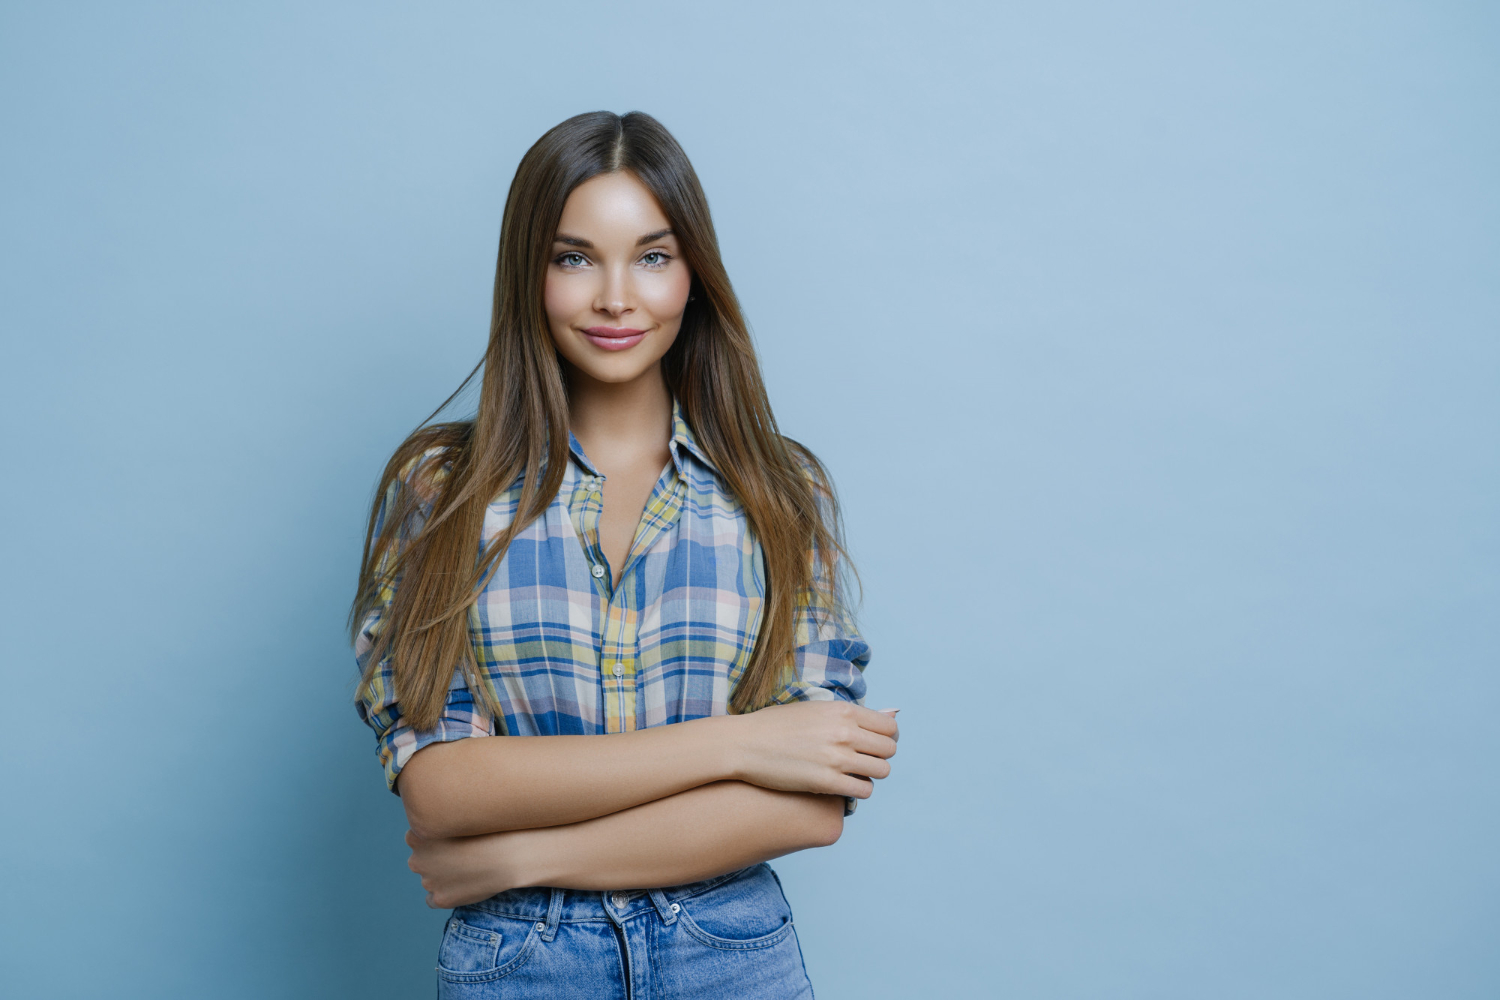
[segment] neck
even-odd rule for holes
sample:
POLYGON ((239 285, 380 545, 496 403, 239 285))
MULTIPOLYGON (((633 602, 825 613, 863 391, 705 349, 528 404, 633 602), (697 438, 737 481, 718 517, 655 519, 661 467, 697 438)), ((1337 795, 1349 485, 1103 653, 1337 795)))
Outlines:
POLYGON ((601 467, 616 464, 619 458, 664 450, 670 438, 672 401, 659 365, 654 365, 638 378, 626 383, 601 383, 573 367, 569 373, 569 412, 571 429, 592 462, 601 467))

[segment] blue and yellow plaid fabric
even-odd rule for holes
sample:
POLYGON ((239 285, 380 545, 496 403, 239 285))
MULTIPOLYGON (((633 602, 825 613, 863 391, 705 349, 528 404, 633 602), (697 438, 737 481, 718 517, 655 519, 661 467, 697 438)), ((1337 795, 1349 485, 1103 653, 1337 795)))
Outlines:
MULTIPOLYGON (((604 483, 574 438, 563 484, 545 514, 519 533, 469 612, 469 630, 480 674, 504 715, 491 719, 456 668, 442 718, 433 730, 415 731, 403 721, 388 662, 381 662, 358 689, 357 709, 376 734, 379 753, 390 787, 414 752, 433 742, 483 735, 609 734, 727 713, 731 690, 750 659, 760 624, 765 589, 762 553, 743 513, 674 404, 670 459, 646 506, 617 588, 597 537, 604 483)), ((777 702, 838 698, 862 703, 869 649, 845 615, 817 606, 805 595, 797 613, 795 677, 778 695, 777 702)), ((506 529, 519 503, 519 483, 489 505, 483 533, 484 544, 506 529)), ((384 602, 365 619, 355 654, 363 673, 395 584, 385 587, 384 602)), ((385 498, 381 515, 392 506, 394 491, 385 498)))

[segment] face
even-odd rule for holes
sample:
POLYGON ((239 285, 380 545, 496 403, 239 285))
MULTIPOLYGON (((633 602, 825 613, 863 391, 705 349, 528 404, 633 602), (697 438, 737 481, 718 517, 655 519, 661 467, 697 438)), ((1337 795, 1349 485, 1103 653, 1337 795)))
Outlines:
POLYGON ((692 275, 680 255, 678 241, 654 196, 633 174, 621 171, 594 177, 573 190, 564 206, 545 279, 544 303, 554 341, 561 356, 585 376, 607 383, 626 383, 652 372, 677 336, 691 287, 692 275))

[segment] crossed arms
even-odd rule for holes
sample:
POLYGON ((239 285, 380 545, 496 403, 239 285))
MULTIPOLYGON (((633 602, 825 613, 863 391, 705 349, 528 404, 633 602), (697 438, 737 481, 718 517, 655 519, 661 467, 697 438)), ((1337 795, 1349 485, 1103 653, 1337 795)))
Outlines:
POLYGON ((747 715, 712 717, 622 734, 578 736, 476 737, 428 745, 411 757, 397 780, 409 822, 410 867, 421 875, 429 905, 445 908, 471 903, 510 888, 538 885, 589 890, 674 885, 702 879, 803 849, 833 844, 842 832, 844 797, 868 798, 875 780, 888 775, 899 731, 892 715, 841 701, 814 701, 767 708, 747 715))

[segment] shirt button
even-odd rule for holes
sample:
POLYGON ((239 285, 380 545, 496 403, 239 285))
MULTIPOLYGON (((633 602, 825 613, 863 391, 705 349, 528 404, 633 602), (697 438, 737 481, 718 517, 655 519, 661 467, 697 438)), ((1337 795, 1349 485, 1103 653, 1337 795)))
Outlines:
POLYGON ((603 578, 605 572, 604 567, 601 565, 595 564, 591 570, 592 576, 597 579, 603 578))
POLYGON ((624 666, 617 662, 612 669, 612 673, 617 677, 622 677, 625 672, 624 666))

